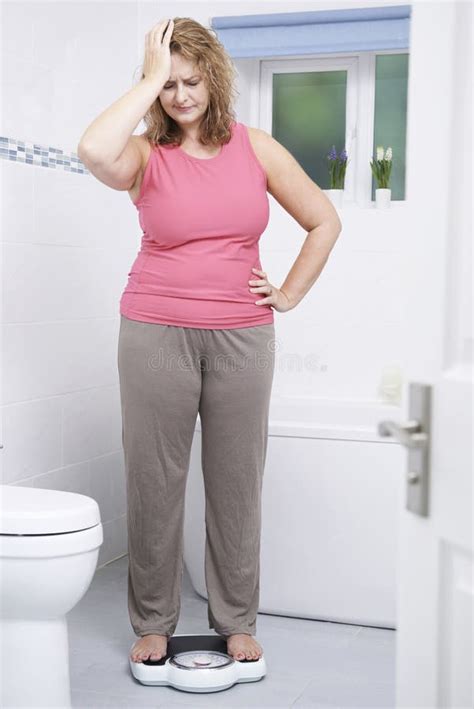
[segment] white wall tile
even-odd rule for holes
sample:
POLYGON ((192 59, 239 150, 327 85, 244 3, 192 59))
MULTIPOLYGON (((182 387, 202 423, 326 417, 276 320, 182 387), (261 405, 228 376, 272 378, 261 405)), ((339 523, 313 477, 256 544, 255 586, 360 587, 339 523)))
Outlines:
MULTIPOLYGON (((36 230, 33 206, 34 202, 34 172, 36 168, 30 165, 0 159, 0 169, 2 177, 2 231, 1 238, 4 243, 24 241, 33 241, 36 230)), ((3 279, 8 278, 7 270, 3 270, 3 279)))
POLYGON ((90 494, 98 503, 100 507, 102 519, 107 521, 115 519, 126 513, 126 492, 124 463, 122 450, 94 458, 89 461, 90 469, 90 477, 91 485, 90 494))
POLYGON ((118 386, 112 386, 79 391, 63 397, 63 464, 66 465, 87 460, 115 451, 120 451, 122 444, 122 429, 120 403, 120 395, 118 386))
MULTIPOLYGON (((99 556, 97 566, 99 567, 122 556, 127 553, 127 520, 125 515, 113 520, 103 523, 103 530, 104 540, 99 552, 99 556)), ((124 608, 126 608, 126 590, 124 593, 124 608)))
POLYGON ((4 406, 2 410, 3 428, 3 470, 2 485, 22 479, 40 475, 52 469, 59 468, 62 464, 61 445, 61 429, 62 407, 61 397, 53 397, 33 400, 4 406))
MULTIPOLYGON (((76 245, 80 247, 97 247, 110 249, 109 261, 114 261, 113 255, 117 249, 139 249, 142 232, 138 219, 138 212, 126 191, 112 189, 97 179, 91 174, 86 175, 64 171, 59 167, 55 169, 33 168, 35 201, 34 205, 36 229, 34 242, 53 244, 76 245)), ((31 241, 27 238, 20 241, 31 241)))
POLYGON ((62 467, 44 474, 37 476, 32 480, 33 486, 37 488, 57 490, 82 494, 91 497, 90 468, 89 461, 79 463, 62 467))
POLYGON ((118 385, 117 351, 118 335, 120 323, 116 319, 92 318, 73 321, 40 322, 9 324, 3 326, 4 404, 92 389, 99 387, 118 385))
POLYGON ((96 247, 60 246, 45 244, 5 244, 4 249, 5 278, 4 283, 4 322, 18 325, 22 323, 73 322, 78 320, 104 318, 118 318, 119 301, 127 280, 130 252, 117 249, 111 258, 110 249, 96 247))

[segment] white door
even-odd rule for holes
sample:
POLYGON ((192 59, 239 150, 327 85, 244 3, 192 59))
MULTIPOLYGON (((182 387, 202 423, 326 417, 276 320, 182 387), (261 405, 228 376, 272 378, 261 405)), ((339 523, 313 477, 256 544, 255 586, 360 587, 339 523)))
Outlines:
MULTIPOLYGON (((398 565, 397 626, 396 644, 397 707, 446 707, 459 709, 473 706, 473 556, 472 413, 473 391, 472 278, 472 38, 472 6, 470 2, 412 3, 408 103, 407 198, 419 206, 409 232, 403 300, 406 318, 406 361, 405 422, 405 431, 397 432, 400 439, 408 429, 408 422, 423 416, 415 384, 424 383, 431 401, 428 429, 428 445, 424 454, 421 440, 416 448, 407 448, 406 485, 406 505, 401 511, 398 565), (432 58, 441 51, 444 57, 443 71, 432 71, 432 58), (422 515, 415 511, 421 504, 422 515)), ((384 429, 398 435, 390 425, 384 429)))

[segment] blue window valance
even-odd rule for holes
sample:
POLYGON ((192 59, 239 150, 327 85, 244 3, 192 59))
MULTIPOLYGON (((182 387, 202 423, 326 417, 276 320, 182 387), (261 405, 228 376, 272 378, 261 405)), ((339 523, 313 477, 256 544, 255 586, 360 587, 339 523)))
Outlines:
POLYGON ((409 49, 409 24, 411 12, 411 5, 306 12, 282 13, 213 17, 210 25, 231 57, 236 58, 296 55, 396 49, 409 49))

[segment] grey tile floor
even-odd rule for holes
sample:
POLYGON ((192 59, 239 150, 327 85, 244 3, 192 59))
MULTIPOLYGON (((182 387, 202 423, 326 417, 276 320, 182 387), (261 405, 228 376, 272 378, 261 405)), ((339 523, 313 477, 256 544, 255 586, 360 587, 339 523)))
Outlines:
MULTIPOLYGON (((300 619, 264 614, 258 614, 256 636, 264 651, 267 668, 267 675, 260 682, 236 685, 221 692, 201 694, 184 692, 173 688, 144 686, 135 680, 129 671, 128 652, 135 638, 128 616, 126 595, 128 560, 126 556, 98 570, 86 595, 68 615, 72 698, 73 707, 87 709, 106 707, 137 709, 180 707, 203 707, 211 709, 224 707, 255 708, 304 708, 395 707, 395 653, 396 631, 338 623, 300 619)), ((207 602, 195 592, 185 568, 183 580, 180 617, 176 633, 210 633, 207 620, 207 602)))

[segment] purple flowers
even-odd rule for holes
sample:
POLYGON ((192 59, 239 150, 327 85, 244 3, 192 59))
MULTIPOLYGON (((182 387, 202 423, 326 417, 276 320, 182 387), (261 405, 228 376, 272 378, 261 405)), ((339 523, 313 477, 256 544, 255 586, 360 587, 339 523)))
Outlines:
POLYGON ((346 150, 343 149, 338 158, 334 144, 327 156, 329 174, 330 176, 330 189, 344 189, 344 185, 346 169, 348 162, 348 156, 346 150))

